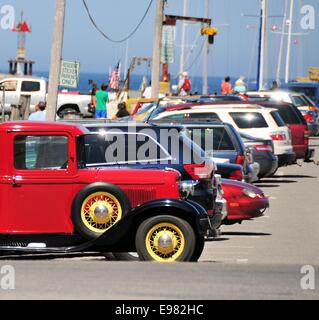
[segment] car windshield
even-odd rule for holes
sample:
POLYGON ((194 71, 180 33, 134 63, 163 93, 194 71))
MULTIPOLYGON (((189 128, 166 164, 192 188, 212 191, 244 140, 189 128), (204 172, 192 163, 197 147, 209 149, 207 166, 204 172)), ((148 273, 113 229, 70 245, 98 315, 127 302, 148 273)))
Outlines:
POLYGON ((263 105, 263 107, 277 109, 283 121, 287 124, 293 125, 298 124, 304 124, 302 115, 300 114, 298 109, 295 107, 291 105, 286 105, 282 104, 282 105, 275 104, 272 104, 268 105, 263 105))

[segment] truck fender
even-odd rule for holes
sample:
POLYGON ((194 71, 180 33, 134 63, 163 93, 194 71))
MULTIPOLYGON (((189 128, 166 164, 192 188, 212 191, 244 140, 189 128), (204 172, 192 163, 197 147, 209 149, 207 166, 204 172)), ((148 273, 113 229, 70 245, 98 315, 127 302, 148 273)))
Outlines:
POLYGON ((188 200, 186 201, 174 199, 158 199, 156 200, 150 201, 132 210, 124 217, 102 235, 94 241, 94 245, 104 245, 109 246, 116 245, 116 242, 127 241, 127 237, 135 236, 136 231, 139 225, 146 219, 160 214, 165 215, 173 215, 181 218, 189 222, 194 228, 195 233, 200 236, 204 236, 206 231, 201 227, 200 220, 203 219, 207 219, 207 214, 204 208, 196 202, 188 200))

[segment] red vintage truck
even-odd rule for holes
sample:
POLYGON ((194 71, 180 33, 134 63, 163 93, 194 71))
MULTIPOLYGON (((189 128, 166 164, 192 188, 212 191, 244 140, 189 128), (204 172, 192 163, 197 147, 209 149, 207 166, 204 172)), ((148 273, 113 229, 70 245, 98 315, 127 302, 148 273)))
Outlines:
POLYGON ((180 174, 174 170, 106 169, 86 167, 84 138, 89 132, 82 126, 58 123, 21 121, 0 124, 0 144, 2 148, 0 166, 0 254, 25 254, 84 252, 137 251, 141 260, 150 260, 162 262, 179 261, 197 261, 204 247, 204 237, 210 226, 206 211, 198 204, 187 199, 185 195, 191 193, 193 183, 180 183, 180 174))

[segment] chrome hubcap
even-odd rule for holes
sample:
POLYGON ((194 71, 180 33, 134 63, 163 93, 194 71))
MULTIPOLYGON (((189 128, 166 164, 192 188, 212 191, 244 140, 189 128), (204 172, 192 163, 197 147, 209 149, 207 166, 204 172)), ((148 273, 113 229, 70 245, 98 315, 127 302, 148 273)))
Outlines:
POLYGON ((106 219, 109 215, 109 211, 107 207, 104 205, 99 205, 94 209, 94 213, 95 217, 99 220, 103 220, 106 219))
POLYGON ((160 252, 164 253, 168 253, 173 251, 174 247, 173 240, 171 236, 167 233, 160 235, 160 237, 158 239, 158 248, 160 252))

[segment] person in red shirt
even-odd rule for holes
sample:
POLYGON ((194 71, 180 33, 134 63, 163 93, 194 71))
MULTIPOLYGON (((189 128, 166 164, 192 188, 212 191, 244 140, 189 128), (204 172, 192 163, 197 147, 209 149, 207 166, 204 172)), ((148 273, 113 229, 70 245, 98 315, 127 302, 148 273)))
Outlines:
POLYGON ((232 91, 232 86, 230 82, 230 78, 228 75, 224 80, 221 85, 221 94, 224 95, 232 94, 233 90, 232 91))

